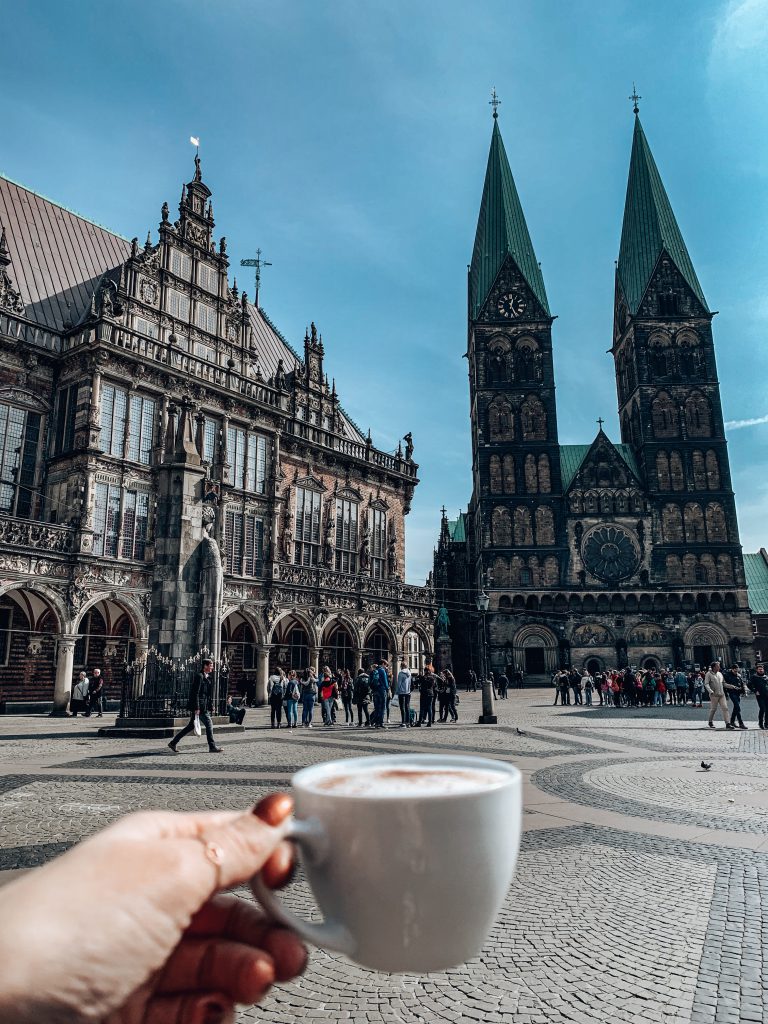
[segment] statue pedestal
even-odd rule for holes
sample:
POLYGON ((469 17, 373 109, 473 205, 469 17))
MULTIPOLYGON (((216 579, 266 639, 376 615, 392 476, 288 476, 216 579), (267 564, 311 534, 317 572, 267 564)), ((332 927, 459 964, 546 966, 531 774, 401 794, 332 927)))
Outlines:
POLYGON ((441 671, 447 668, 452 668, 453 663, 452 654, 452 643, 448 636, 437 637, 435 644, 435 654, 434 667, 436 671, 441 671))

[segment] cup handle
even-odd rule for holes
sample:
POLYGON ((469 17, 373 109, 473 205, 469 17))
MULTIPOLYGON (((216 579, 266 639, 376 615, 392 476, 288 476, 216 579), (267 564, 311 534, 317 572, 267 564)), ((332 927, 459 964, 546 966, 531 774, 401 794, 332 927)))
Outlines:
MULTIPOLYGON (((275 892, 265 884, 260 873, 251 878, 250 886, 253 893, 269 917, 293 931, 314 945, 339 952, 351 957, 355 953, 356 944, 350 932, 342 923, 329 919, 317 924, 299 917, 285 907, 275 892)), ((284 838, 300 846, 307 860, 316 864, 321 864, 327 854, 327 834, 317 819, 298 820, 292 817, 285 828, 284 838)))

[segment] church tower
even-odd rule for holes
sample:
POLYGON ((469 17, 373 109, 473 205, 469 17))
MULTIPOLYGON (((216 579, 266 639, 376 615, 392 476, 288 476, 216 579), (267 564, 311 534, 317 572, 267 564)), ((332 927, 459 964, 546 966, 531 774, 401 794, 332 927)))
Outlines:
POLYGON ((475 558, 471 571, 478 589, 485 585, 491 594, 490 643, 492 664, 503 662, 502 651, 509 638, 503 636, 503 618, 492 613, 509 607, 509 590, 519 594, 558 586, 564 555, 560 469, 551 336, 552 317, 542 277, 501 136, 494 95, 493 129, 468 283, 468 348, 473 455, 473 495, 471 509, 475 558))
POLYGON ((711 324, 714 314, 709 309, 644 132, 635 106, 634 133, 619 256, 616 272, 613 346, 622 441, 632 446, 645 479, 648 496, 654 507, 653 579, 694 590, 703 586, 744 585, 743 567, 727 451, 711 324))

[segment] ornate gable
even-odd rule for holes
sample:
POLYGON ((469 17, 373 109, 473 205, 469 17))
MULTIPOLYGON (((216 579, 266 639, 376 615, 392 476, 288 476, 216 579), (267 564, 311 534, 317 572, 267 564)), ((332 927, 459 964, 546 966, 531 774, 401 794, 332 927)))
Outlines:
POLYGON ((486 300, 479 311, 477 318, 477 323, 497 323, 502 322, 511 326, 522 322, 551 320, 550 314, 545 310, 524 277, 511 255, 507 255, 486 300))
POLYGON ((636 316, 647 318, 686 317, 710 317, 709 312, 703 305, 669 254, 664 250, 660 256, 639 305, 636 316))

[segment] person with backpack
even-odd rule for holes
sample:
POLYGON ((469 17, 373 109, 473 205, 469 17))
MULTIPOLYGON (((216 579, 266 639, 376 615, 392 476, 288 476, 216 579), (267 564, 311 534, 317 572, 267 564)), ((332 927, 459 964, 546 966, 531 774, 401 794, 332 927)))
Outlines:
POLYGON ((386 698, 388 687, 388 679, 385 669, 378 662, 373 662, 369 679, 374 708, 370 721, 372 728, 385 728, 386 698))
POLYGON ((300 696, 300 687, 296 671, 291 669, 288 677, 285 694, 285 702, 287 725, 289 731, 298 726, 297 707, 300 696))
POLYGON ((370 681, 369 676, 361 666, 354 681, 353 692, 353 701, 356 706, 358 715, 357 727, 362 727, 363 723, 363 714, 365 718, 365 726, 370 728, 370 717, 368 708, 370 695, 370 681))
POLYGON ((345 725, 354 726, 353 693, 354 687, 350 672, 345 668, 341 674, 338 686, 339 695, 344 709, 345 717, 345 725))
POLYGON ((395 692, 398 700, 401 716, 401 727, 410 727, 410 705, 412 685, 412 676, 406 662, 402 660, 400 670, 397 677, 396 688, 395 692))
POLYGON ((317 683, 310 669, 304 669, 301 685, 302 717, 302 727, 312 728, 312 720, 315 702, 318 691, 317 683))
POLYGON ((277 674, 273 675, 270 680, 270 687, 268 697, 270 708, 271 728, 280 728, 282 720, 283 701, 285 697, 286 677, 283 670, 279 669, 277 674))

